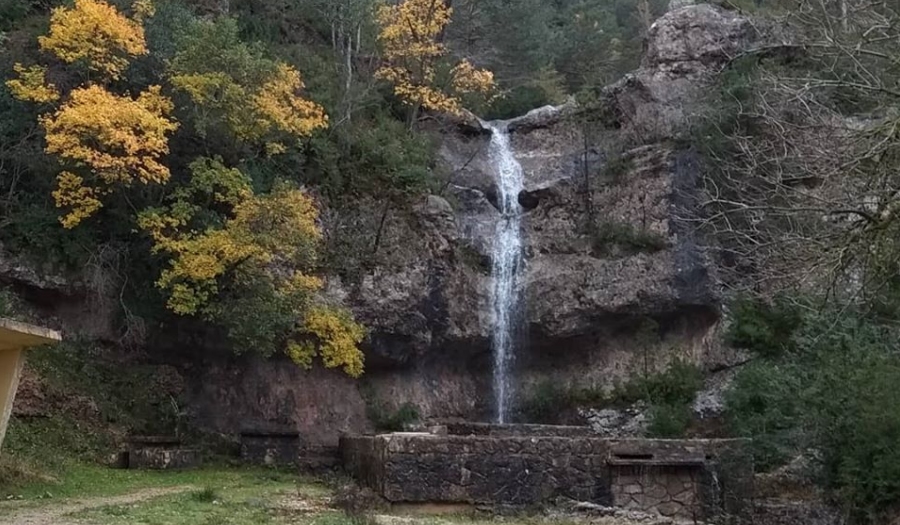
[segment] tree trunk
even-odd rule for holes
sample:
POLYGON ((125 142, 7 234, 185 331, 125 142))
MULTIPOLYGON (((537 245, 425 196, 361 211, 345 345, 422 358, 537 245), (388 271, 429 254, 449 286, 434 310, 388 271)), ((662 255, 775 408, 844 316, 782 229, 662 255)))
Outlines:
POLYGON ((389 198, 386 202, 386 204, 381 216, 374 243, 373 250, 372 254, 373 258, 377 255, 380 245, 386 220, 390 211, 391 207, 389 198))

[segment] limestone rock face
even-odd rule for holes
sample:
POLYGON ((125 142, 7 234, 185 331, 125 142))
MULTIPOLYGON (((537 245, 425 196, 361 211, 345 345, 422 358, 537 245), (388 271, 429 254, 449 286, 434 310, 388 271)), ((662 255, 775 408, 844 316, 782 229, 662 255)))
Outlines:
POLYGON ((651 26, 647 37, 646 51, 638 69, 604 90, 614 122, 623 136, 646 143, 678 137, 688 117, 703 107, 703 89, 728 61, 767 36, 761 33, 768 29, 735 12, 704 4, 677 8, 660 18, 651 26))
MULTIPOLYGON (((507 122, 514 151, 524 170, 525 189, 519 197, 524 213, 525 265, 521 273, 523 333, 516 360, 517 387, 520 400, 535 384, 548 380, 604 388, 634 372, 638 360, 660 368, 676 355, 712 366, 718 360, 714 334, 719 318, 714 269, 683 219, 690 217, 699 177, 699 160, 691 149, 674 146, 692 112, 701 105, 704 89, 729 59, 752 45, 757 36, 748 18, 708 5, 692 5, 673 10, 655 23, 648 36, 646 55, 637 71, 600 92, 611 121, 601 128, 583 126, 585 114, 573 103, 539 109, 507 122), (651 340, 638 342, 637 332, 650 325, 651 340), (618 144, 616 153, 602 145, 618 144)), ((368 352, 377 367, 366 379, 376 394, 419 405, 429 417, 486 417, 490 412, 490 261, 494 228, 499 218, 494 168, 488 153, 490 137, 486 127, 470 117, 438 130, 443 171, 450 174, 441 192, 414 206, 410 214, 387 223, 385 252, 408 254, 366 274, 356 286, 342 283, 347 301, 372 330, 368 352), (442 386, 440 398, 424 391, 421 380, 408 388, 399 376, 436 378, 442 386)))
MULTIPOLYGON (((682 218, 690 217, 699 177, 698 158, 681 140, 687 118, 702 106, 704 90, 725 63, 757 39, 753 23, 737 14, 707 5, 691 5, 674 10, 657 21, 648 33, 645 56, 638 70, 600 92, 604 115, 590 115, 572 103, 556 108, 542 108, 508 122, 512 146, 526 178, 520 196, 525 254, 521 275, 522 331, 515 358, 515 398, 524 402, 538 384, 548 381, 561 385, 607 388, 635 371, 663 367, 676 355, 711 367, 718 354, 715 332, 719 316, 714 269, 682 218)), ((373 409, 389 412, 408 402, 415 405, 423 417, 485 419, 491 416, 491 337, 490 292, 491 245, 499 217, 494 168, 488 154, 490 131, 469 114, 434 130, 439 147, 440 189, 405 206, 360 202, 351 210, 324 210, 322 222, 328 238, 345 244, 326 286, 331 297, 349 306, 370 331, 366 346, 366 375, 354 382, 333 371, 302 371, 286 360, 264 361, 250 357, 206 363, 187 372, 187 409, 205 428, 231 434, 247 423, 295 426, 308 442, 336 444, 338 433, 370 429, 373 409)), ((35 289, 54 289, 55 294, 69 295, 67 284, 29 274, 0 256, 0 280, 37 283, 35 289)))
POLYGON ((699 4, 676 8, 658 20, 651 26, 647 39, 648 46, 642 61, 642 70, 655 70, 655 75, 681 76, 703 74, 710 68, 718 67, 731 58, 748 48, 755 38, 753 26, 749 19, 734 11, 728 11, 706 4, 699 4))

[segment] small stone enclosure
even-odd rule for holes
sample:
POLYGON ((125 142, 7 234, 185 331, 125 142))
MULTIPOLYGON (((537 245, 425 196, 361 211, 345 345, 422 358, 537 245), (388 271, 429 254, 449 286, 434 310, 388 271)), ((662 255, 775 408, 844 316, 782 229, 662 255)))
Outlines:
POLYGON ((300 447, 300 435, 298 431, 290 429, 245 429, 240 433, 241 450, 240 454, 243 461, 249 464, 272 466, 292 466, 297 465, 300 447))
POLYGON ((392 503, 446 503, 512 505, 523 506, 539 504, 561 497, 688 519, 709 519, 721 514, 738 512, 752 476, 752 464, 745 451, 745 442, 738 440, 678 440, 612 439, 595 437, 585 428, 530 425, 492 425, 464 424, 445 427, 431 433, 402 433, 362 436, 346 436, 341 439, 343 465, 349 473, 392 503))
POLYGON ((201 465, 201 452, 196 448, 184 447, 180 439, 174 436, 133 436, 128 439, 126 450, 120 453, 118 462, 121 467, 132 469, 149 469, 160 470, 192 468, 201 465))

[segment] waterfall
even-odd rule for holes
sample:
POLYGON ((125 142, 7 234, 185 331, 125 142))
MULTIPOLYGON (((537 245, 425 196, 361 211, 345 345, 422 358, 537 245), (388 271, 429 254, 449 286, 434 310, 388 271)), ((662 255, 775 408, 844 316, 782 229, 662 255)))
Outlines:
POLYGON ((491 293, 493 364, 493 383, 497 423, 507 423, 512 396, 512 386, 510 377, 515 341, 518 301, 517 275, 522 261, 522 243, 520 223, 521 213, 518 197, 523 188, 523 171, 512 150, 506 123, 487 123, 492 132, 489 154, 497 178, 498 198, 501 217, 497 224, 492 250, 492 286, 491 293))

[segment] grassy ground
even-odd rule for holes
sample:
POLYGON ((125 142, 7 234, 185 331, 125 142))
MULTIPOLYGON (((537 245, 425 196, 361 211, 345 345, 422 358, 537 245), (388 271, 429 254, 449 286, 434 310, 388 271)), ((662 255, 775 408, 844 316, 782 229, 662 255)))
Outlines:
POLYGON ((14 497, 0 502, 0 525, 16 523, 42 524, 127 525, 135 524, 158 525, 277 525, 313 522, 334 512, 327 508, 330 490, 323 484, 285 472, 258 468, 234 468, 218 467, 172 472, 114 470, 97 466, 73 464, 58 480, 22 484, 10 496, 14 497))
POLYGON ((137 503, 108 505, 84 510, 71 515, 78 521, 93 525, 132 524, 165 525, 260 525, 296 523, 295 519, 309 513, 322 513, 328 490, 319 485, 301 481, 290 475, 250 470, 234 471, 199 471, 190 476, 194 489, 137 503), (293 506, 302 501, 306 506, 295 510, 293 506))
POLYGON ((98 465, 72 462, 63 472, 52 478, 42 479, 12 486, 0 485, 0 499, 30 502, 51 499, 62 499, 120 495, 144 489, 185 486, 233 488, 245 485, 264 488, 268 486, 291 486, 297 479, 285 473, 259 469, 237 469, 225 467, 217 467, 192 470, 165 472, 112 469, 98 465))
POLYGON ((212 464, 197 470, 171 471, 148 471, 115 469, 104 466, 99 461, 103 454, 115 450, 101 433, 77 420, 56 416, 51 418, 13 422, 0 459, 0 525, 104 525, 111 524, 180 525, 185 524, 212 525, 293 524, 291 507, 323 508, 330 492, 324 485, 288 472, 259 468, 233 467, 212 464))

